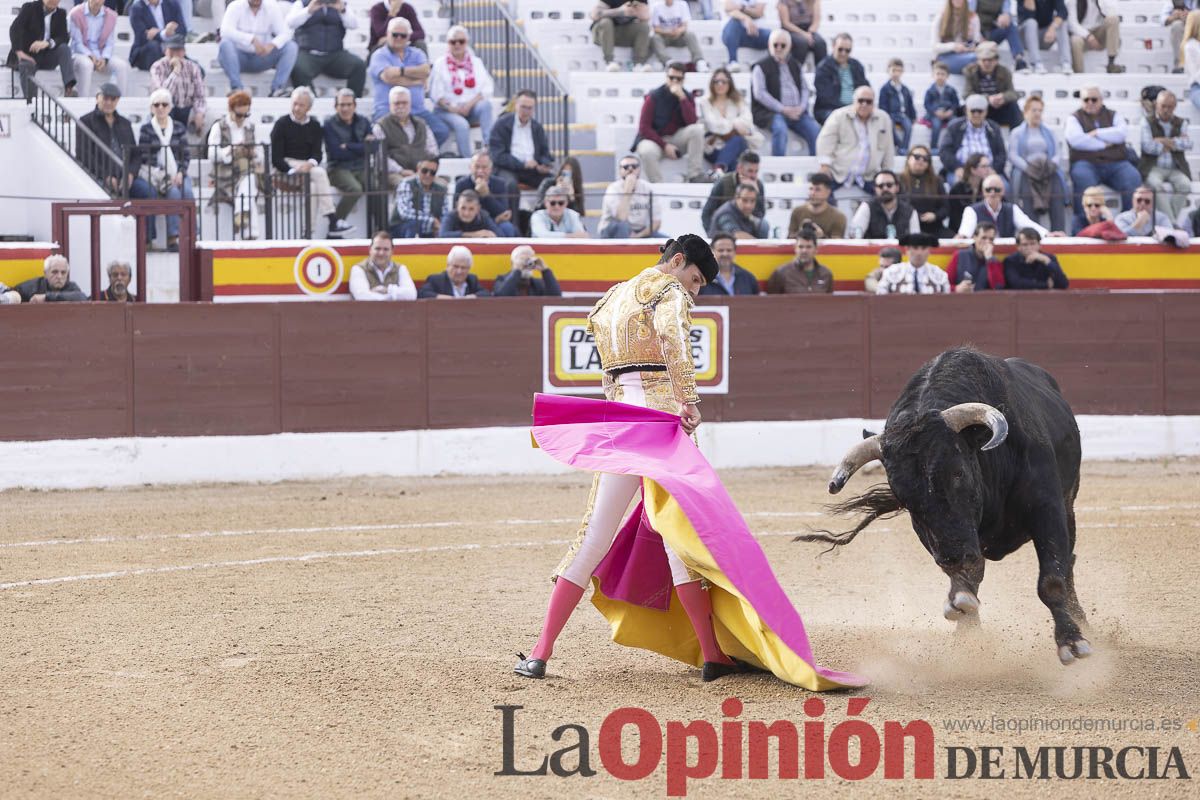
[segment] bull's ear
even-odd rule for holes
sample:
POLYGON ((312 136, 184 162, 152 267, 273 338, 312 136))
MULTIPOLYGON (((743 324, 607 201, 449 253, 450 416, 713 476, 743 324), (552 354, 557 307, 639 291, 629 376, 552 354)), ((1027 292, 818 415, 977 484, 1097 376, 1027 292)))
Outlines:
POLYGON ((868 439, 872 437, 877 435, 877 433, 864 428, 862 431, 862 435, 863 439, 868 439))

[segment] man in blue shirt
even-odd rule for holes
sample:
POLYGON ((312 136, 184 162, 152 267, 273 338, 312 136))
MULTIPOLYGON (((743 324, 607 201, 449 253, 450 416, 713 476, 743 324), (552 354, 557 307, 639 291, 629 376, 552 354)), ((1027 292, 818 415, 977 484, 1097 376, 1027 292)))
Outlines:
POLYGON ((392 86, 403 86, 409 90, 412 101, 411 115, 426 121, 440 148, 452 134, 449 126, 426 108, 424 85, 432 69, 425 53, 408 45, 412 31, 410 23, 402 17, 395 17, 389 23, 387 29, 387 45, 378 48, 372 55, 367 69, 373 85, 374 105, 373 120, 378 120, 389 113, 388 94, 392 86))

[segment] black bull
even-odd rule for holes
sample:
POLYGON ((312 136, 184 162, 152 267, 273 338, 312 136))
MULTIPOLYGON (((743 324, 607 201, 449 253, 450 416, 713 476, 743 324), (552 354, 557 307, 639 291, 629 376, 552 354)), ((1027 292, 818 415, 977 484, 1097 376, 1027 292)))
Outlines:
POLYGON ((1032 540, 1039 560, 1038 595, 1052 613, 1059 658, 1065 665, 1092 652, 1079 627, 1087 622, 1076 595, 1073 574, 1076 527, 1074 505, 1079 485, 1081 450, 1077 422, 1052 375, 1023 359, 1000 359, 966 347, 946 351, 921 367, 892 406, 883 433, 868 436, 851 448, 828 484, 831 495, 840 491, 856 469, 878 458, 886 469, 887 483, 834 507, 836 513, 865 513, 852 530, 835 535, 825 531, 796 538, 845 545, 874 520, 907 510, 920 541, 952 582, 944 610, 946 618, 976 625, 985 559, 997 561, 1032 540))

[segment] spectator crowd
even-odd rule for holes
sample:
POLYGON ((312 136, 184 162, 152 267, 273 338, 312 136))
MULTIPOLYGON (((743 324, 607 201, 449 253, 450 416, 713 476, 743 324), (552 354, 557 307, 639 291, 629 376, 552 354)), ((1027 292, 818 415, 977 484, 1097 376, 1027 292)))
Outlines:
MULTIPOLYGON (((614 48, 630 47, 635 71, 663 73, 663 83, 644 95, 635 136, 603 192, 595 234, 604 239, 662 238, 668 163, 681 181, 712 186, 699 217, 723 268, 711 293, 749 293, 751 281, 735 261, 738 240, 780 238, 767 219, 767 188, 758 177, 762 157, 805 151, 818 165, 807 178, 807 201, 794 207, 786 230, 796 255, 765 282, 768 293, 832 292, 834 276, 816 258, 822 238, 896 239, 905 253, 886 248, 865 289, 886 292, 935 292, 1067 285, 1057 261, 1039 251, 1042 239, 1068 235, 1186 241, 1198 220, 1188 205, 1192 143, 1174 91, 1149 86, 1144 120, 1129 120, 1106 104, 1103 88, 1088 78, 1078 82, 1078 107, 1056 131, 1046 124, 1042 97, 1017 94, 1013 73, 1082 73, 1086 51, 1104 51, 1107 73, 1121 74, 1121 21, 1115 0, 947 0, 931 24, 931 85, 907 85, 903 59, 889 59, 885 79, 873 86, 847 32, 822 32, 820 0, 780 0, 768 26, 764 0, 697 2, 695 12, 686 0, 598 0, 587 23, 610 73, 622 71, 614 48), (690 22, 719 16, 727 63, 709 67, 690 22), (939 239, 959 239, 965 246, 944 271, 927 261, 939 239), (989 235, 1018 242, 1018 252, 994 266, 989 235), (707 90, 694 93, 683 86, 692 70, 708 74, 707 90), (748 93, 734 85, 738 73, 748 73, 748 93), (667 48, 687 51, 689 61, 673 60, 667 48), (760 54, 748 64, 738 60, 747 50, 760 54), (926 128, 930 145, 913 143, 926 128), (860 200, 848 215, 838 205, 860 200), (1005 47, 1013 67, 1000 63, 1005 47)), ((391 269, 392 240, 408 238, 589 238, 587 196, 579 160, 556 157, 538 113, 538 95, 522 87, 498 114, 487 53, 475 52, 467 26, 450 26, 444 53, 431 60, 418 13, 404 0, 378 2, 363 21, 341 0, 232 0, 219 11, 218 61, 231 86, 224 100, 205 96, 205 67, 188 57, 187 44, 198 40, 191 0, 93 0, 29 0, 12 22, 10 61, 29 100, 38 70, 58 70, 67 96, 94 95, 97 107, 79 119, 76 157, 115 196, 188 200, 195 196, 189 164, 199 151, 211 163, 209 204, 229 217, 239 238, 258 238, 268 189, 306 187, 310 215, 327 239, 355 235, 354 211, 369 189, 369 154, 378 154, 388 193, 388 230, 373 234, 370 258, 352 270, 352 294, 359 299, 478 296, 471 251, 462 244, 449 249, 446 274, 416 289, 404 268, 391 269), (290 113, 277 117, 269 132, 270 159, 264 157, 243 75, 269 73, 271 97, 289 97, 290 113), (339 82, 332 116, 315 118, 313 80, 322 75, 339 82), (128 15, 134 39, 127 61, 114 55, 116 17, 128 15), (470 158, 470 173, 450 182, 438 176, 444 157, 470 158), (131 70, 148 72, 152 91, 147 99, 126 98, 131 70), (368 28, 366 53, 346 40, 358 28, 368 28), (118 106, 127 102, 146 120, 136 129, 118 106)), ((1162 14, 1179 71, 1192 80, 1185 101, 1200 106, 1200 13, 1190 0, 1178 0, 1162 14)), ((558 281, 528 244, 513 250, 513 270, 495 280, 496 294, 557 294, 558 281)), ((48 267, 43 287, 6 289, 6 298, 77 299, 48 267)), ((178 250, 179 218, 166 216, 166 248, 178 250)))

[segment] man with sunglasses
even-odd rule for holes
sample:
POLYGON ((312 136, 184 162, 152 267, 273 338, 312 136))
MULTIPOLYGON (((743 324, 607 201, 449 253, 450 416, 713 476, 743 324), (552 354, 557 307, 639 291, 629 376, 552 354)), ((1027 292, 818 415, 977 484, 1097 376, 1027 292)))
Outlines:
POLYGON ((769 37, 770 55, 755 64, 752 71, 752 110, 755 126, 771 132, 772 156, 786 156, 789 130, 802 137, 807 146, 809 155, 815 154, 817 137, 821 128, 809 111, 811 95, 801 72, 800 62, 791 57, 792 37, 786 30, 774 30, 769 37))
POLYGON ((850 227, 850 238, 863 239, 895 239, 920 229, 919 216, 911 204, 898 196, 899 186, 897 176, 890 170, 879 170, 874 179, 874 197, 860 204, 852 217, 850 227))
POLYGON ((674 160, 687 155, 686 180, 693 183, 712 183, 712 176, 707 174, 704 165, 704 126, 698 119, 693 96, 683 88, 685 66, 673 61, 666 68, 666 84, 648 93, 644 99, 633 149, 641 159, 645 176, 651 183, 662 182, 663 178, 660 163, 663 157, 674 160))
POLYGON ((966 103, 967 115, 951 121, 942 133, 939 149, 939 155, 943 165, 943 175, 954 180, 968 177, 961 174, 962 167, 969 157, 977 153, 986 156, 995 171, 1003 175, 1007 154, 1003 135, 999 126, 987 118, 989 103, 984 95, 974 94, 967 97, 966 103))
POLYGON ((973 236, 977 223, 987 220, 996 226, 998 236, 1002 238, 1014 238, 1018 230, 1027 228, 1036 230, 1041 236, 1064 236, 1061 232, 1051 233, 1028 217, 1022 209, 1012 203, 1004 201, 1005 188, 1003 178, 994 173, 983 180, 984 200, 969 206, 964 210, 960 226, 956 235, 959 239, 969 239, 973 236))
POLYGON ((1080 90, 1081 108, 1067 119, 1065 136, 1068 146, 1071 181, 1076 188, 1075 205, 1076 214, 1081 211, 1080 196, 1081 188, 1104 184, 1121 194, 1123 211, 1131 207, 1133 191, 1142 183, 1141 175, 1129 159, 1126 122, 1122 115, 1104 106, 1100 87, 1088 84, 1080 90))
POLYGON ((618 165, 619 177, 607 187, 602 203, 601 217, 599 225, 600 239, 662 238, 663 234, 658 229, 662 218, 661 201, 653 194, 650 184, 640 178, 640 162, 635 155, 630 154, 623 157, 618 165))
POLYGON ((849 33, 840 33, 835 38, 832 50, 815 68, 814 83, 816 97, 813 112, 816 121, 823 125, 834 110, 850 105, 854 102, 854 93, 857 88, 869 85, 862 63, 851 57, 853 42, 849 33))
POLYGON ((374 120, 378 120, 389 111, 389 92, 392 87, 398 86, 407 88, 411 98, 411 115, 425 122, 434 136, 439 148, 449 139, 451 132, 449 126, 426 108, 425 93, 425 84, 431 73, 431 66, 425 53, 418 48, 409 46, 412 29, 410 23, 401 16, 390 20, 387 27, 388 44, 374 51, 368 65, 368 73, 371 79, 374 97, 374 120))
POLYGON ((431 156, 421 160, 414 175, 401 182, 396 190, 396 205, 389 222, 389 231, 394 238, 437 237, 440 232, 441 220, 447 209, 447 194, 445 186, 437 180, 438 160, 431 156))
POLYGON ((1114 222, 1127 236, 1153 237, 1157 227, 1174 228, 1174 222, 1167 214, 1155 208, 1155 191, 1148 186, 1142 185, 1133 192, 1133 208, 1122 212, 1115 217, 1114 222))
POLYGON ((234 90, 242 88, 241 72, 260 73, 275 68, 275 74, 271 84, 271 97, 288 97, 287 87, 299 50, 277 0, 234 0, 226 7, 220 28, 221 40, 218 52, 218 60, 234 90))
POLYGON ((835 187, 852 186, 871 194, 874 188, 873 180, 880 169, 890 168, 895 158, 895 145, 890 117, 875 107, 875 92, 870 86, 862 86, 854 91, 854 101, 851 105, 836 109, 829 115, 817 139, 816 150, 820 171, 830 176, 835 183, 835 187))
POLYGON ((590 238, 579 213, 568 207, 569 193, 566 188, 556 185, 551 187, 545 192, 544 208, 536 210, 532 215, 530 221, 530 230, 532 238, 590 238))

